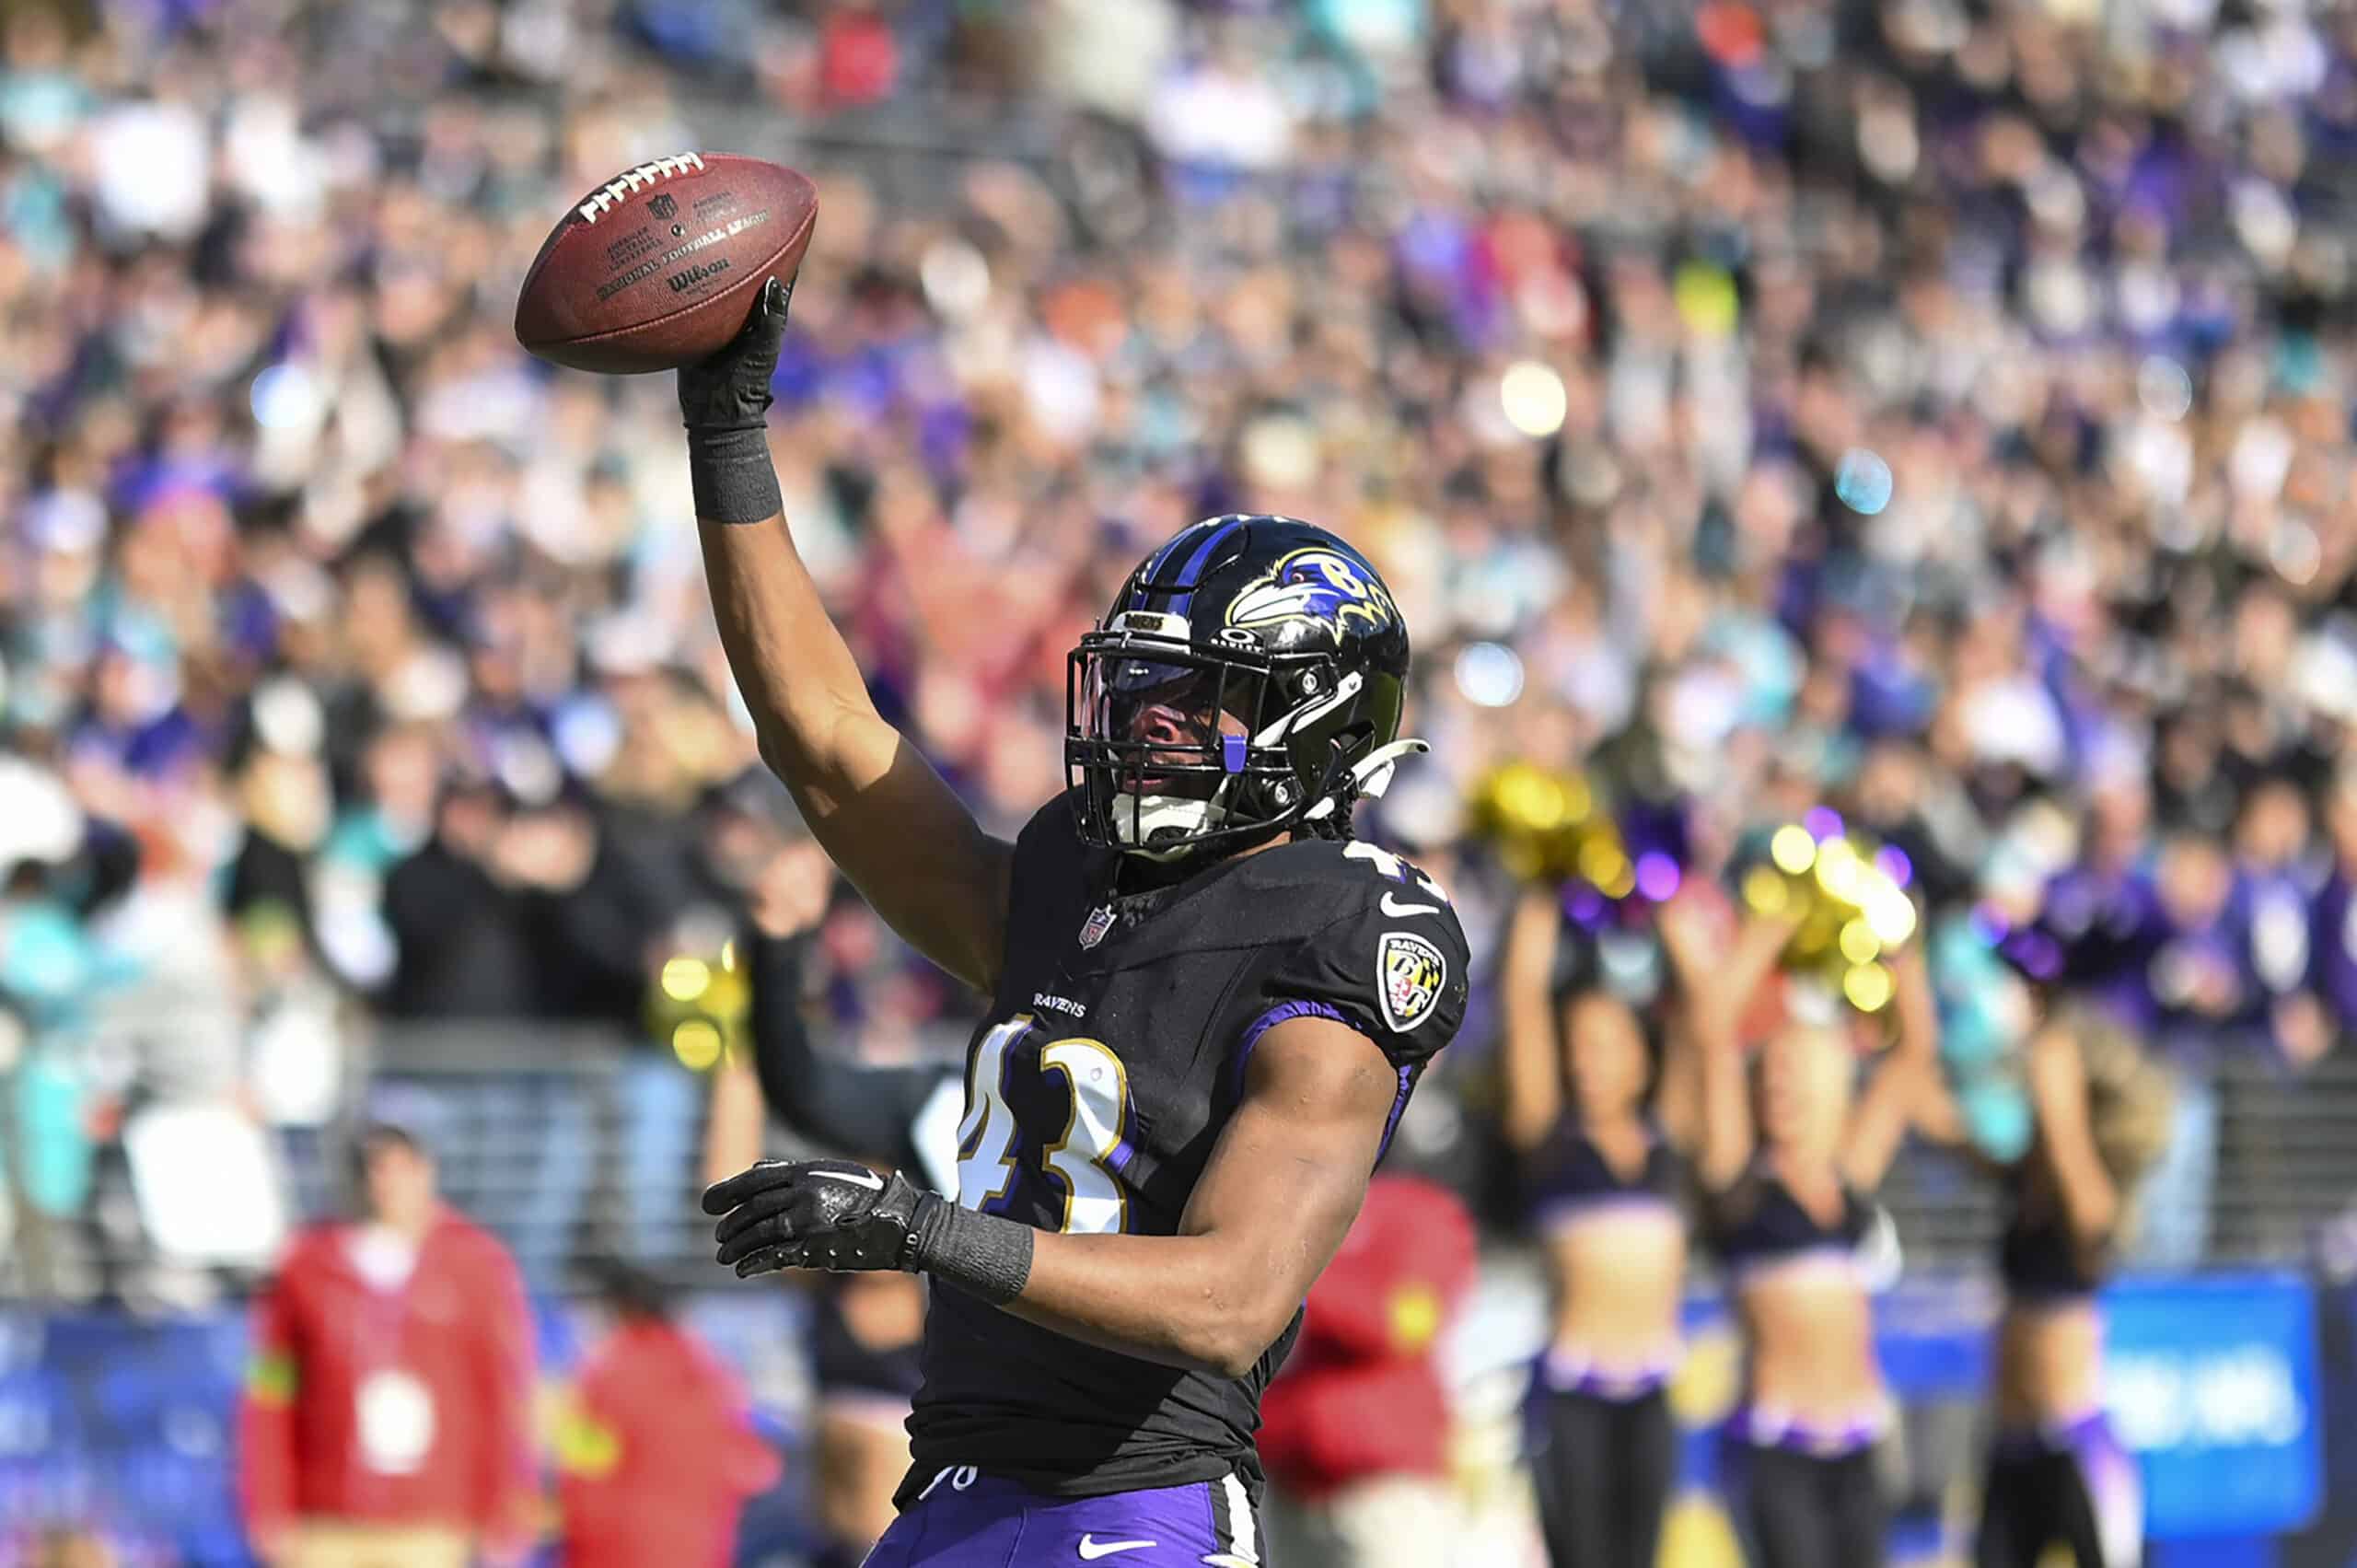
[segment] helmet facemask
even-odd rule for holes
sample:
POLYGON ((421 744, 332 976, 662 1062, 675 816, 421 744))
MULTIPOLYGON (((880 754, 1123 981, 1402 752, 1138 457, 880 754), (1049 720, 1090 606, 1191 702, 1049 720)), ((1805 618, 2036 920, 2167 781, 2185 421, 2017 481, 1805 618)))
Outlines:
POLYGON ((1330 659, 1321 655, 1283 656, 1247 646, 1206 648, 1172 637, 1102 631, 1085 635, 1068 666, 1067 771, 1080 800, 1083 838, 1102 846, 1162 861, 1260 841, 1294 821, 1318 796, 1303 781, 1305 762, 1323 773, 1332 735, 1356 719, 1356 680, 1336 681, 1330 659), (1336 721, 1304 733, 1304 713, 1336 721))
POLYGON ((1101 628, 1084 636, 1068 667, 1066 764, 1080 838, 1089 845, 1161 862, 1235 853, 1291 831, 1346 839, 1354 800, 1381 794, 1399 756, 1422 745, 1397 739, 1409 662, 1408 638, 1395 601, 1373 566, 1341 539, 1294 517, 1232 514, 1191 524, 1155 552, 1129 576, 1101 628))

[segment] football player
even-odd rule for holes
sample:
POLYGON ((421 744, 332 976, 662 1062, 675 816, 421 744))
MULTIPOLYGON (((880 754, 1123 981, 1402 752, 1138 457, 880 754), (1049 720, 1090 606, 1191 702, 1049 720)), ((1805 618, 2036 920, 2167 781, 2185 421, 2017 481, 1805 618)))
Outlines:
POLYGON ((1258 1564, 1256 1428, 1260 1396, 1294 1339, 1305 1294, 1345 1236, 1422 1066, 1457 1029, 1467 998, 1468 947, 1446 895, 1408 864, 1350 837, 1352 807, 1422 743, 1398 739, 1410 641, 1389 592, 1365 559, 1330 533, 1287 517, 1224 517, 1191 525, 1142 563, 1069 660, 1066 792, 1043 806, 1012 845, 989 838, 910 743, 883 720, 794 548, 767 447, 764 418, 790 291, 771 284, 731 347, 678 375, 701 535, 719 630, 766 759, 793 792, 815 835, 882 917, 931 959, 991 999, 969 1051, 955 1198, 841 1160, 764 1162, 711 1189, 720 1260, 742 1275, 783 1268, 914 1271, 935 1282, 898 1518, 868 1561, 877 1568, 1120 1560, 1120 1568, 1258 1564))

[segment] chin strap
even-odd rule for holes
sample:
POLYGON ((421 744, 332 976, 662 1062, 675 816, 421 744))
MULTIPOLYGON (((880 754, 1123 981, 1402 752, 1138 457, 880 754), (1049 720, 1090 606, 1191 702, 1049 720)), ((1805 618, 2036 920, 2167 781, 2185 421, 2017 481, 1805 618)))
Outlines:
POLYGON ((1329 818, 1337 809, 1359 798, 1380 798, 1388 788, 1399 759, 1405 755, 1429 753, 1430 744, 1419 738, 1402 738, 1375 749, 1351 768, 1342 788, 1320 800, 1304 813, 1303 820, 1317 821, 1329 818))

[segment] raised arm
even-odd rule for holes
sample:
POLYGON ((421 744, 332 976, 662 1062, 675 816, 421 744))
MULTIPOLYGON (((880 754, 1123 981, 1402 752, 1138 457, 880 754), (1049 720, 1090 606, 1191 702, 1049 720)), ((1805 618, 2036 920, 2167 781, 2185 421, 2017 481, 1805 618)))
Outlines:
POLYGON ((1937 1057, 1939 1037, 1936 1007, 1921 944, 1908 947, 1892 959, 1897 1039, 1874 1067, 1868 1085, 1853 1110, 1841 1157, 1843 1180, 1864 1192, 1877 1188, 1911 1126, 1928 1118, 1937 1118, 1939 1103, 1947 1098, 1938 1076, 1937 1057))
POLYGON ((708 1186, 760 1159, 765 1137, 761 1090, 752 1064, 741 1053, 727 1051, 712 1072, 702 1149, 702 1181, 708 1186))
POLYGON ((2068 1027, 2050 1021, 2042 1025, 2030 1040, 2027 1051, 2027 1079, 2036 1119, 2038 1155, 2046 1164, 2073 1240, 2082 1249, 2097 1250, 2108 1245, 2119 1219, 2121 1196, 2098 1154, 2090 1126, 2084 1066, 2079 1044, 2068 1027))
POLYGON ((1699 1105, 1697 1173, 1706 1191, 1721 1191, 1733 1185, 1752 1160, 1756 1138, 1747 1073, 1741 1048, 1740 1021, 1759 984, 1765 979, 1790 934, 1790 924, 1754 915, 1742 925, 1715 982, 1706 980, 1692 988, 1684 1012, 1692 1038, 1699 1105))
POLYGON ((1503 1074, 1504 1093, 1502 1125, 1509 1144, 1517 1150, 1529 1149, 1543 1140, 1562 1118, 1564 1066, 1550 987, 1562 918, 1553 894, 1542 889, 1527 891, 1516 906, 1510 922, 1500 979, 1504 1026, 1503 1074))
POLYGON ((761 758, 789 787, 819 842, 888 923, 942 969, 986 993, 993 987, 1002 959, 1011 849, 988 836, 922 756, 877 710, 848 647, 830 620, 788 531, 767 445, 766 415, 790 290, 772 282, 737 340, 719 354, 679 373, 701 539, 717 626, 735 679, 753 718, 761 758))
POLYGON ((1654 1118, 1670 1145, 1689 1155, 1698 1148, 1701 1137, 1702 1097, 1701 1033, 1693 1013, 1725 981, 1718 969, 1729 947, 1730 914, 1723 900, 1712 903, 1689 888, 1658 912, 1657 927, 1673 989, 1666 1009, 1663 1052, 1654 1099, 1654 1118))
POLYGON ((933 1138, 930 1131, 936 1116, 954 1127, 962 1083, 959 1073, 943 1065, 872 1064, 818 1044, 804 1008, 804 968, 834 884, 835 871, 818 846, 801 842, 774 854, 749 890, 748 920, 737 935, 739 960, 749 986, 746 1051, 731 1053, 714 1073, 705 1144, 705 1181, 708 1186, 747 1167, 761 1156, 765 1109, 798 1135, 848 1154, 924 1174, 937 1185, 954 1172, 954 1137, 933 1138))
POLYGON ((2003 1163, 1994 1160, 1974 1144, 1963 1104, 1945 1077, 1935 1072, 1917 1097, 1909 1131, 1931 1144, 1960 1152, 1980 1164, 2002 1169, 2003 1163))
POLYGON ((955 1068, 939 1065, 870 1064, 817 1046, 802 1007, 800 983, 807 937, 754 935, 748 942, 753 996, 750 1023, 755 1067, 762 1097, 782 1122, 807 1138, 850 1154, 918 1170, 925 1168, 918 1127, 927 1106, 946 1086, 954 1094, 962 1081, 955 1068))

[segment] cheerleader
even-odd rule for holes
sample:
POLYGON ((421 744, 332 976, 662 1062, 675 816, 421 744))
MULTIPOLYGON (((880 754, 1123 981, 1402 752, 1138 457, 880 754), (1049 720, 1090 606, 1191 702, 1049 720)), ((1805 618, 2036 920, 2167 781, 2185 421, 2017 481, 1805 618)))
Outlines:
MULTIPOLYGON (((1664 1388, 1677 1362, 1688 1237, 1679 1202, 1683 1166, 1677 1150, 1690 1138, 1696 1084, 1681 1031, 1673 1031, 1655 1093, 1645 1025, 1635 1006, 1604 982, 1594 963, 1579 964, 1571 985, 1554 984, 1563 917, 1551 892, 1533 892, 1516 908, 1504 965, 1505 1133, 1515 1150, 1553 1286, 1552 1337, 1534 1377, 1529 1407, 1530 1451, 1545 1541, 1552 1568, 1653 1568, 1677 1447, 1664 1388)), ((1676 966, 1694 943, 1666 942, 1676 966)), ((1665 915, 1665 937, 1678 921, 1665 915)))
MULTIPOLYGON (((2109 1430, 2101 1404, 2103 1320, 2096 1297, 2125 1232, 2126 1193, 2166 1142, 2172 1109, 2168 1079, 2123 1032, 2090 1014, 2073 1010, 2045 1023, 2029 1039, 2025 1063, 2035 1132, 2021 1160, 1997 1168, 2009 1200, 1997 1256, 2006 1301, 1998 1333, 1994 1400, 1998 1424, 1988 1465, 1976 1555, 1977 1568, 2036 1568, 2050 1546, 2067 1546, 2079 1568, 2135 1568, 2142 1559, 2142 1495, 2136 1463, 2109 1430)), ((1943 1093, 1930 1100, 1926 1132, 1960 1142, 1962 1128, 1953 1101, 1943 1093)))
POLYGON ((1919 1111, 1935 1043, 1933 1006, 1920 951, 1910 949, 1894 962, 1898 1039, 1873 1067, 1863 1092, 1853 1095, 1856 1058, 1847 1031, 1832 1019, 1792 1018, 1766 1041, 1756 1075, 1747 1071, 1736 1028, 1756 974, 1783 944, 1790 928, 1754 919, 1745 929, 1726 970, 1732 982, 1694 1010, 1701 1089, 1698 1166, 1707 1237, 1725 1267, 1731 1301, 1747 1347, 1746 1394, 1723 1434, 1730 1500, 1760 1568, 1874 1568, 1884 1562, 1887 1512, 1872 1454, 1889 1425, 1892 1407, 1875 1355, 1869 1297, 1883 1272, 1895 1272, 1897 1247, 1889 1219, 1869 1200, 1919 1111))
POLYGON ((820 1275, 813 1290, 812 1369, 818 1390, 815 1496, 822 1529, 834 1545, 818 1562, 849 1568, 859 1562, 897 1516, 891 1499, 910 1462, 905 1423, 922 1380, 919 1355, 925 1308, 924 1285, 911 1274, 877 1272, 820 1275))

